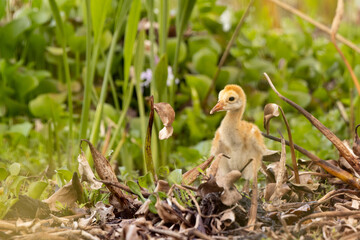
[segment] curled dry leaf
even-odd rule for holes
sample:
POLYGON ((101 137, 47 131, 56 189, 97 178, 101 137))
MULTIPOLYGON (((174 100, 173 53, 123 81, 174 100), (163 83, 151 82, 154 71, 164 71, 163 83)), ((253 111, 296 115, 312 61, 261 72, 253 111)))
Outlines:
POLYGON ((266 129, 267 133, 268 135, 269 133, 269 125, 271 118, 276 117, 278 117, 280 114, 279 107, 278 105, 273 103, 270 103, 266 105, 264 109, 264 128, 266 129))
POLYGON ((114 211, 114 207, 110 205, 108 208, 103 202, 97 202, 95 206, 96 208, 96 214, 101 221, 101 222, 106 223, 107 221, 115 218, 115 216, 113 212, 114 211))
POLYGON ((172 209, 167 203, 163 201, 157 196, 157 200, 155 206, 155 207, 158 212, 158 214, 162 220, 166 223, 178 223, 179 221, 179 219, 176 214, 173 213, 172 209))
POLYGON ((230 226, 235 220, 235 215, 233 211, 229 209, 230 210, 225 211, 223 215, 221 216, 220 221, 223 222, 226 227, 230 226))
POLYGON ((243 198, 242 197, 241 195, 234 185, 234 184, 241 176, 241 172, 237 170, 231 170, 233 171, 229 172, 226 176, 219 178, 216 179, 216 181, 219 186, 224 188, 224 191, 221 196, 221 201, 224 205, 229 206, 230 206, 236 203, 243 198))
POLYGON ((280 151, 272 150, 268 149, 267 148, 263 154, 263 156, 262 160, 268 162, 278 162, 280 159, 280 151))
POLYGON ((102 183, 94 180, 95 176, 87 160, 83 151, 81 151, 81 155, 80 153, 78 157, 79 166, 78 168, 81 178, 82 181, 85 181, 89 183, 92 190, 100 189, 102 187, 102 183))
POLYGON ((77 185, 81 185, 78 176, 77 178, 77 173, 75 172, 71 181, 62 187, 47 199, 43 200, 43 202, 48 204, 51 211, 59 211, 58 207, 59 205, 58 206, 59 202, 63 207, 72 208, 75 206, 75 202, 78 200, 78 196, 83 193, 78 193, 78 188, 74 186, 77 185), (80 183, 76 184, 73 183, 77 181, 80 183))
MULTIPOLYGON (((101 179, 104 180, 114 182, 118 182, 116 175, 113 170, 110 164, 107 160, 91 143, 91 142, 85 139, 80 140, 85 142, 89 145, 91 153, 93 158, 96 171, 101 179)), ((110 191, 117 199, 119 201, 120 207, 120 208, 124 209, 128 209, 131 205, 131 201, 130 200, 120 189, 108 184, 106 184, 107 187, 110 191)))
POLYGON ((223 177, 219 178, 216 179, 217 184, 225 189, 227 189, 232 188, 234 183, 241 177, 241 172, 237 170, 233 170, 231 171, 223 177))
POLYGON ((224 188, 220 187, 217 185, 215 177, 212 175, 211 175, 209 180, 208 181, 203 183, 199 185, 197 192, 197 195, 204 197, 208 194, 214 192, 220 192, 224 190, 224 188))
POLYGON ((163 124, 164 124, 164 128, 159 132, 159 139, 162 140, 169 138, 173 133, 173 129, 172 124, 175 119, 175 112, 173 108, 172 108, 170 104, 163 102, 158 103, 154 104, 154 108, 159 116, 163 124))

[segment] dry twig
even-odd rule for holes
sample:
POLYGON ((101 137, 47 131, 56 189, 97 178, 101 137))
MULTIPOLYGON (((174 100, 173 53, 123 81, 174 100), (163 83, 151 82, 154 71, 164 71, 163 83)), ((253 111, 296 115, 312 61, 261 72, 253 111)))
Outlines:
POLYGON ((339 138, 326 127, 317 119, 303 108, 297 104, 285 97, 277 91, 271 80, 268 75, 264 73, 265 77, 273 91, 283 100, 292 106, 296 109, 308 119, 322 134, 330 140, 339 151, 340 153, 355 170, 356 172, 360 174, 360 163, 357 158, 344 144, 339 138))
MULTIPOLYGON (((312 24, 320 30, 330 35, 331 35, 331 29, 326 26, 323 24, 318 22, 305 14, 286 3, 278 0, 269 0, 284 9, 298 16, 304 20, 312 24)), ((360 49, 357 45, 345 38, 339 34, 336 34, 336 39, 341 42, 343 43, 355 51, 359 53, 360 53, 360 49)))

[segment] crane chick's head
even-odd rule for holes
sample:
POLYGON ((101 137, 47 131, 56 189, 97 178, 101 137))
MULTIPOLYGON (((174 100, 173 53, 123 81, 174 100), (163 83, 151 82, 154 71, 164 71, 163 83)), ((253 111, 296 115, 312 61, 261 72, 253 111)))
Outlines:
POLYGON ((214 106, 210 112, 210 114, 212 114, 219 111, 237 111, 239 110, 243 112, 246 104, 246 98, 245 94, 243 90, 240 86, 236 85, 228 85, 221 91, 220 91, 218 99, 218 103, 214 106))

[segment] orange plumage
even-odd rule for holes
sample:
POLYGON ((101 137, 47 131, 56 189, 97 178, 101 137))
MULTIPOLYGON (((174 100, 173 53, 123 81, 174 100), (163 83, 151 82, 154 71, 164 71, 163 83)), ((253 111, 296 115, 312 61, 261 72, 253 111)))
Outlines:
POLYGON ((211 111, 210 114, 220 111, 227 111, 226 115, 222 121, 220 126, 217 130, 212 143, 211 154, 216 155, 222 153, 230 157, 230 159, 222 158, 219 163, 219 167, 216 176, 219 177, 225 176, 229 172, 233 170, 237 170, 241 171, 246 165, 246 167, 242 172, 242 177, 250 181, 258 171, 260 167, 263 154, 266 149, 260 130, 257 126, 241 119, 243 115, 246 105, 246 96, 242 88, 237 85, 228 85, 219 93, 218 102, 211 111), (251 158, 252 162, 248 164, 251 158))

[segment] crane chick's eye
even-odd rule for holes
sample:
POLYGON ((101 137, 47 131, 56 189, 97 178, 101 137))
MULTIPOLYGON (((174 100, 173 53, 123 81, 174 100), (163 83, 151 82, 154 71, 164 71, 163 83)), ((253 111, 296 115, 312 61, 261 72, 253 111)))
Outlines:
POLYGON ((229 100, 230 101, 234 101, 236 99, 233 97, 229 97, 228 101, 229 100))

